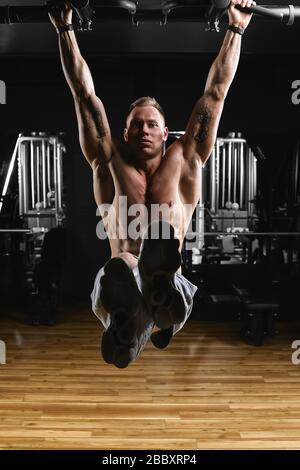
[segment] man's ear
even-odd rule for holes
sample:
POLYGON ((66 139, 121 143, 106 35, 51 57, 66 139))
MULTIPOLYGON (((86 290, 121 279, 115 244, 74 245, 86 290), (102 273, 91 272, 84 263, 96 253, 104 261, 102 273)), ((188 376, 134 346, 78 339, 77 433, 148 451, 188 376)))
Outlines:
POLYGON ((123 135, 125 143, 126 142, 128 141, 128 132, 127 128, 124 128, 123 135))
POLYGON ((168 137, 168 132, 169 132, 167 127, 165 127, 164 130, 164 135, 163 140, 166 141, 168 137))

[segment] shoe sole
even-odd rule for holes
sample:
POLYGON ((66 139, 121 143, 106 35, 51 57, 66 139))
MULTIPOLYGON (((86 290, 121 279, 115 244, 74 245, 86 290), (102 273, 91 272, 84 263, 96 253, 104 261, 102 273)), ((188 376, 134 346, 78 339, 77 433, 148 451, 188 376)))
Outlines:
POLYGON ((133 272, 124 260, 120 258, 113 258, 107 262, 104 268, 104 274, 101 280, 100 300, 104 308, 110 313, 112 321, 116 327, 118 338, 124 344, 130 344, 136 335, 137 329, 137 313, 142 300, 142 296, 137 286, 133 272))
POLYGON ((165 330, 160 330, 155 332, 151 334, 150 339, 152 343, 156 348, 161 349, 165 349, 170 343, 173 337, 173 329, 172 327, 165 330))
POLYGON ((133 342, 131 345, 125 344, 121 344, 116 335, 115 326, 110 326, 107 331, 104 332, 102 336, 101 346, 101 350, 102 356, 105 362, 109 364, 113 364, 119 368, 124 368, 128 366, 135 358, 136 343, 133 342))
MULTIPOLYGON (((168 224, 170 232, 170 239, 165 239, 161 238, 155 239, 154 238, 144 239, 142 249, 138 263, 142 281, 142 289, 149 306, 152 318, 156 325, 161 329, 169 329, 172 325, 183 322, 185 315, 185 306, 181 295, 175 287, 173 282, 175 274, 181 265, 182 259, 179 251, 180 241, 175 237, 173 227, 168 224)), ((156 234, 162 234, 163 230, 161 221, 150 225, 158 224, 156 234)))

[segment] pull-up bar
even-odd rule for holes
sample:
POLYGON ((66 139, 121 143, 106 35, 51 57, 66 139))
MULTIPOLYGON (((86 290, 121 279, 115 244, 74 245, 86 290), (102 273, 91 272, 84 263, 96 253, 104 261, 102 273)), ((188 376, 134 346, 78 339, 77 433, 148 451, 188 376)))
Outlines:
MULTIPOLYGON (((225 13, 230 4, 230 0, 212 0, 210 5, 205 4, 200 0, 169 0, 161 2, 161 8, 154 9, 140 8, 137 1, 125 0, 106 0, 89 2, 89 0, 73 0, 72 5, 77 18, 78 25, 77 30, 90 30, 92 22, 97 23, 113 21, 130 22, 136 26, 142 23, 158 23, 163 26, 169 23, 179 23, 192 22, 207 23, 208 29, 218 31, 219 22, 222 21, 225 13)), ((44 23, 48 22, 48 8, 46 5, 42 6, 13 6, 7 5, 0 7, 0 24, 37 23, 44 23)), ((291 5, 286 6, 274 5, 264 5, 260 6, 256 5, 248 8, 236 7, 242 10, 254 13, 256 20, 265 21, 276 20, 288 25, 294 24, 295 20, 300 18, 300 7, 291 5)))

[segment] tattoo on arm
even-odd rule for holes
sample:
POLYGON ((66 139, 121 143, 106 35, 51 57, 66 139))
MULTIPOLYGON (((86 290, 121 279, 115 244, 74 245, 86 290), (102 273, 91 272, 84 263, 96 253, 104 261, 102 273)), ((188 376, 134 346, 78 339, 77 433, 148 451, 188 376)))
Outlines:
POLYGON ((100 110, 94 107, 92 103, 88 100, 88 110, 89 112, 88 121, 92 122, 91 127, 94 125, 97 131, 97 137, 100 141, 101 140, 107 135, 107 132, 104 125, 102 115, 100 110))
POLYGON ((204 105, 196 114, 195 124, 195 128, 197 129, 195 133, 194 138, 198 143, 203 143, 207 137, 212 116, 209 107, 205 106, 204 105))

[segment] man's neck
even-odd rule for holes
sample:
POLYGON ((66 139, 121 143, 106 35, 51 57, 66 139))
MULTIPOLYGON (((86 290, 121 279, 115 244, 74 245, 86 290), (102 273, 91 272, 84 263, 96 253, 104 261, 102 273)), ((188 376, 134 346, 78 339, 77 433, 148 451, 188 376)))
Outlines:
POLYGON ((158 155, 158 156, 148 160, 141 160, 137 159, 136 163, 136 167, 139 172, 139 173, 144 174, 147 179, 150 179, 160 165, 162 160, 162 155, 158 155))

